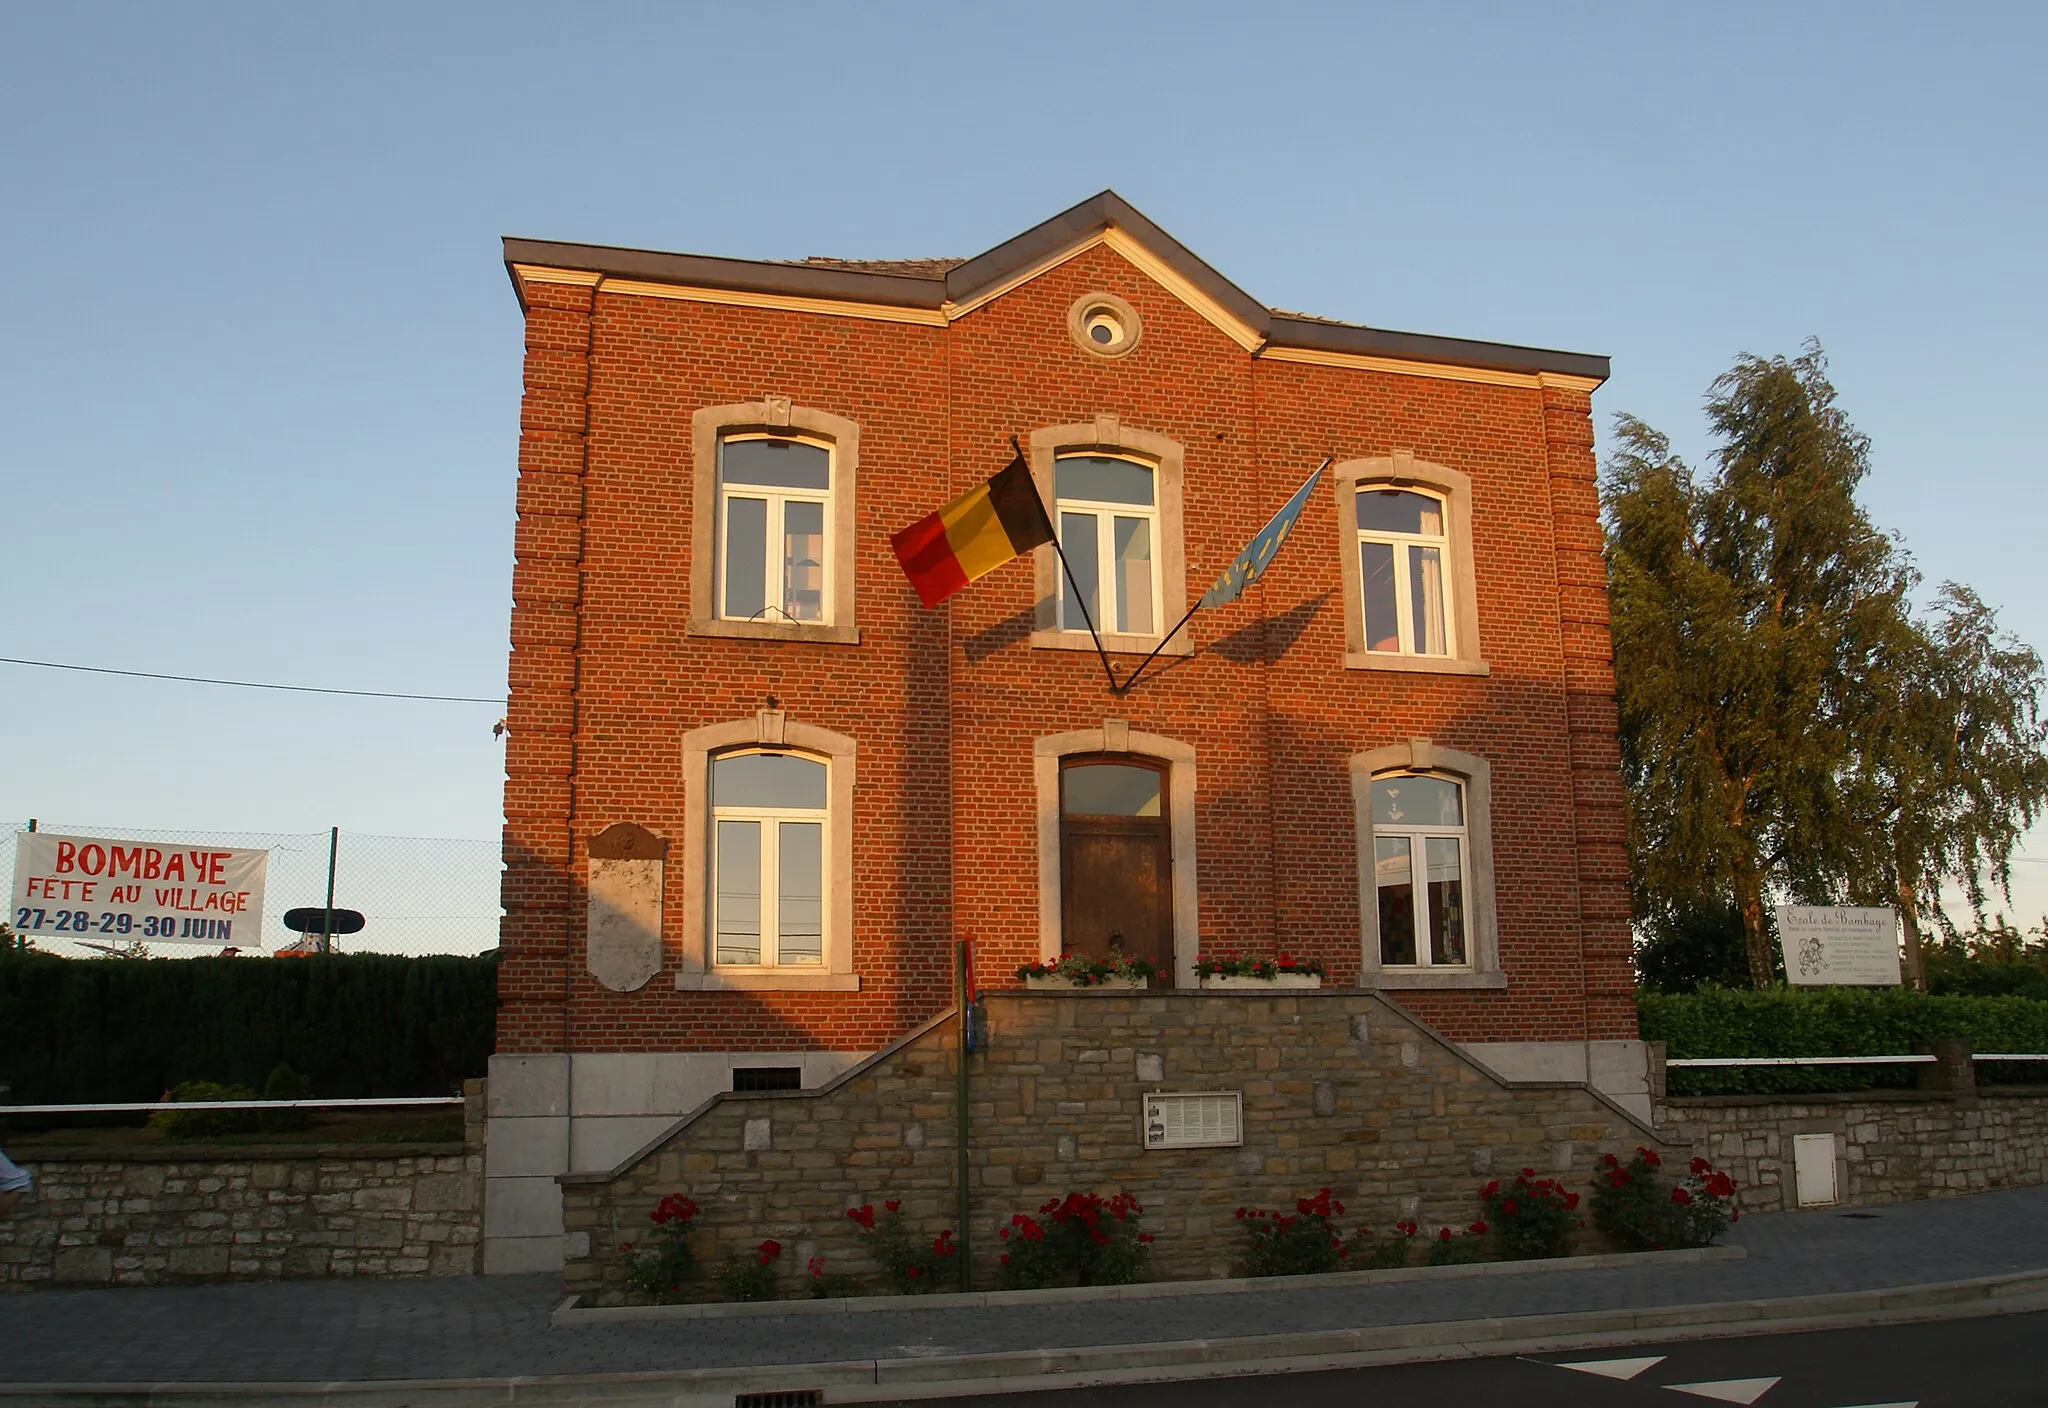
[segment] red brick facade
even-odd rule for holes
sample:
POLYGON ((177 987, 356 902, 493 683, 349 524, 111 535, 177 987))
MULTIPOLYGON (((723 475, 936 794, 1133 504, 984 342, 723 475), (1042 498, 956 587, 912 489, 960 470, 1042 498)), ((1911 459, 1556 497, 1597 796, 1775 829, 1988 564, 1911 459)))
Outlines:
POLYGON ((1119 720, 1194 748, 1201 943, 1208 947, 1316 955, 1340 986, 1358 981, 1362 949, 1349 757, 1421 737, 1489 760, 1502 989, 1392 994, 1456 1041, 1570 1041, 1634 1038, 1625 863, 1588 394, 1599 378, 1514 366, 1513 350, 1419 339, 1401 350, 1285 360, 1229 337, 1184 281, 1153 276, 1116 243, 1095 243, 967 312, 905 321, 855 298, 744 289, 735 260, 664 272, 650 255, 601 259, 507 251, 527 317, 512 634, 500 1043, 501 1053, 874 1050, 950 1004, 951 939, 971 933, 987 985, 1040 953, 1035 738, 1119 720), (1003 466, 1011 437, 1106 416, 1179 443, 1185 454, 1185 562, 1192 601, 1319 461, 1408 453, 1469 477, 1483 675, 1347 670, 1336 508, 1326 479, 1269 572, 1234 604, 1195 616, 1196 651, 1114 698, 1092 654, 1032 647, 1033 567, 1013 561, 935 610, 922 609, 892 556, 888 536, 1003 466), (679 991, 687 808, 682 735, 752 717, 772 699, 788 718, 855 739, 853 991, 679 991), (690 635, 694 410, 772 396, 858 423, 861 438, 856 530, 859 645, 690 635), (624 820, 669 838, 664 970, 635 992, 607 991, 585 970, 583 885, 591 836, 624 820), (1087 354, 1068 335, 1068 307, 1093 291, 1120 295, 1143 317, 1143 342, 1115 361, 1087 354))

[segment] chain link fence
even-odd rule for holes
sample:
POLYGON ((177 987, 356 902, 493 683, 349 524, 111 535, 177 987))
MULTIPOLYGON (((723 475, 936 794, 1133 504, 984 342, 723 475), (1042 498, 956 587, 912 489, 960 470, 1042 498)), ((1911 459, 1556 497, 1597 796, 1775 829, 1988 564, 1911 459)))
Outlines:
MULTIPOLYGON (((255 849, 269 852, 261 932, 265 952, 290 946, 300 938, 282 922, 286 910, 326 905, 332 845, 334 906, 365 915, 362 932, 334 937, 331 951, 401 954, 479 954, 496 948, 499 942, 501 845, 497 840, 412 837, 325 831, 304 834, 199 830, 168 830, 39 821, 34 826, 41 832, 143 842, 255 849)), ((27 934, 36 947, 65 956, 93 957, 105 950, 61 934, 27 934)), ((194 957, 218 954, 218 946, 177 942, 146 945, 152 957, 194 957)), ((0 896, 12 896, 17 847, 12 834, 0 839, 0 896)), ((27 831, 27 823, 14 823, 10 831, 27 831)))

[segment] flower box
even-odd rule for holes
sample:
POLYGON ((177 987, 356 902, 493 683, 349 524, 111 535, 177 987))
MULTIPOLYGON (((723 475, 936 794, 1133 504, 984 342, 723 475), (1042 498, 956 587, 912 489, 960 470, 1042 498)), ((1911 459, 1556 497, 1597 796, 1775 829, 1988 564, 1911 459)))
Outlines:
POLYGON ((1029 975, 1023 979, 1027 990, 1046 991, 1144 990, 1150 985, 1146 978, 1109 976, 1090 983, 1076 983, 1061 975, 1051 974, 1043 976, 1029 975))
POLYGON ((1243 976, 1210 975, 1200 978, 1200 986, 1206 990, 1239 990, 1312 989, 1322 987, 1322 977, 1316 974, 1298 973, 1279 973, 1270 978, 1243 976))

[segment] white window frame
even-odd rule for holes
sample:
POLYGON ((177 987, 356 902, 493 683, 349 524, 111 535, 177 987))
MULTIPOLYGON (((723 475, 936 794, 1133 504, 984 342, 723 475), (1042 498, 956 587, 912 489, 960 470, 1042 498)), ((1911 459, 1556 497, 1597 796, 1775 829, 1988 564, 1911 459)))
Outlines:
MULTIPOLYGON (((854 421, 771 395, 759 401, 699 408, 691 414, 689 616, 685 631, 689 636, 859 645, 854 552, 861 427, 854 421), (721 472, 722 440, 757 434, 762 438, 796 440, 825 446, 830 456, 829 488, 825 495, 824 621, 798 623, 771 611, 754 620, 723 617, 723 549, 726 511, 721 472)), ((757 486, 733 486, 746 498, 793 492, 757 486)))
POLYGON ((857 745, 852 737, 788 718, 782 710, 762 710, 750 717, 689 730, 682 736, 683 816, 681 963, 674 979, 677 989, 701 991, 859 991, 862 982, 855 968, 855 850, 857 745), (751 750, 799 753, 828 764, 828 782, 825 845, 826 887, 823 915, 824 964, 771 967, 715 964, 716 937, 713 925, 715 840, 714 807, 710 789, 710 759, 717 755, 751 750))
POLYGON ((717 475, 718 530, 716 537, 717 566, 714 602, 717 619, 728 621, 762 621, 824 627, 833 626, 834 546, 833 487, 837 482, 834 446, 830 441, 806 435, 754 430, 732 430, 720 434, 717 441, 717 475), (724 474, 724 449, 728 444, 753 441, 795 443, 823 450, 827 457, 827 488, 823 491, 747 484, 728 484, 724 474), (778 528, 785 527, 785 506, 790 503, 815 503, 821 507, 821 617, 808 621, 788 614, 775 598, 787 599, 786 562, 778 545, 778 528), (754 617, 734 617, 726 615, 726 587, 732 540, 729 509, 736 498, 766 503, 763 548, 767 603, 754 617))
POLYGON ((1374 820, 1372 836, 1375 877, 1375 913, 1378 909, 1378 842, 1384 838, 1402 838, 1410 841, 1411 899, 1413 904, 1416 957, 1413 964, 1394 965, 1381 956, 1382 968, 1406 967, 1471 970, 1473 949, 1469 922, 1472 890, 1469 798, 1464 779, 1441 771, 1403 769, 1379 772, 1371 778, 1372 785, 1402 777, 1427 778, 1449 783, 1458 789, 1460 813, 1467 821, 1457 826, 1387 825, 1374 820), (1466 960, 1456 964, 1437 964, 1430 954, 1430 904, 1426 841, 1431 838, 1450 838, 1458 841, 1460 858, 1460 893, 1464 900, 1466 931, 1463 936, 1466 960))
MULTIPOLYGON (((1096 562, 1100 609, 1093 624, 1099 632, 1156 639, 1168 625, 1162 618, 1163 601, 1159 465, 1146 458, 1126 452, 1075 448, 1055 455, 1055 479, 1060 461, 1082 459, 1114 459, 1146 469, 1152 480, 1152 502, 1148 505, 1077 498, 1056 498, 1054 506, 1055 530, 1063 533, 1067 514, 1092 516, 1096 521, 1096 562), (1117 608, 1123 604, 1124 582, 1117 570, 1114 543, 1116 518, 1138 519, 1147 525, 1150 570, 1149 579, 1152 630, 1120 632, 1115 626, 1117 608)), ((1058 599, 1062 602, 1071 589, 1062 572, 1058 599)), ((1061 630, 1086 630, 1086 626, 1060 621, 1061 630)), ((1061 548, 1069 547, 1061 536, 1061 548)))
MULTIPOLYGON (((1456 469, 1416 459, 1410 451, 1396 450, 1392 455, 1342 461, 1332 467, 1345 621, 1345 669, 1481 676, 1490 675, 1490 665, 1482 658, 1473 536, 1473 492, 1470 478, 1456 469), (1358 490, 1407 489, 1439 499, 1444 509, 1445 656, 1366 649, 1361 543, 1368 540, 1431 543, 1423 537, 1361 533, 1356 511, 1358 490)), ((1406 571, 1397 580, 1397 611, 1403 640, 1412 634, 1412 612, 1406 610, 1406 571)))
MULTIPOLYGON (((1135 460, 1154 469, 1154 572, 1158 590, 1154 633, 1119 633, 1099 627, 1103 648, 1111 652, 1192 656, 1193 643, 1185 627, 1161 644, 1160 633, 1182 619, 1190 603, 1183 528, 1184 449, 1164 435, 1125 425, 1118 415, 1103 413, 1089 421, 1034 430, 1029 438, 1028 459, 1034 480, 1045 503, 1055 504, 1055 458, 1070 454, 1094 454, 1135 460)), ((1086 629, 1061 629, 1057 607, 1065 578, 1051 543, 1035 550, 1032 648, 1094 652, 1097 645, 1086 629)))
POLYGON ((809 808, 718 805, 714 786, 711 819, 711 950, 714 967, 720 970, 822 972, 826 967, 825 927, 830 921, 830 888, 832 875, 831 760, 794 749, 756 746, 724 750, 710 757, 711 768, 726 758, 751 755, 797 757, 826 768, 826 807, 809 808), (762 827, 758 852, 760 894, 758 910, 760 958, 753 964, 729 963, 718 958, 719 930, 717 878, 719 874, 719 824, 725 822, 756 822, 762 827), (783 822, 815 822, 820 828, 820 945, 818 960, 784 964, 779 953, 779 835, 783 822))
POLYGON ((1491 771, 1487 759, 1416 738, 1404 743, 1368 749, 1352 755, 1348 761, 1353 797, 1362 986, 1384 989, 1506 989, 1510 984, 1501 969, 1491 834, 1491 771), (1390 966, 1381 963, 1375 834, 1370 795, 1374 779, 1391 774, 1428 774, 1462 784, 1466 840, 1461 858, 1466 895, 1466 964, 1455 967, 1425 964, 1390 966))
POLYGON ((1437 503, 1441 530, 1438 535, 1400 533, 1359 527, 1352 552, 1357 556, 1361 587, 1361 647, 1374 654, 1447 659, 1457 658, 1456 583, 1449 530, 1450 508, 1447 496, 1419 485, 1353 484, 1352 494, 1393 491, 1414 494, 1437 503), (1360 548, 1367 543, 1383 544, 1394 548, 1395 607, 1398 649, 1393 652, 1373 650, 1370 641, 1364 639, 1363 601, 1364 569, 1360 548), (1437 550, 1443 600, 1441 604, 1445 649, 1439 653, 1420 650, 1414 638, 1414 623, 1411 554, 1417 548, 1437 550))

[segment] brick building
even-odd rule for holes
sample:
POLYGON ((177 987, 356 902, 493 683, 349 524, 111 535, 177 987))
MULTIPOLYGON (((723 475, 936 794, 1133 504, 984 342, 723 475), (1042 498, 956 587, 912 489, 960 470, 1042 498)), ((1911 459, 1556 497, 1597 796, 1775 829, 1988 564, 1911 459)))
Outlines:
POLYGON ((718 1091, 788 1081, 815 1088, 949 1008, 953 939, 972 935, 981 985, 1007 988, 1021 962, 1116 942, 1190 988, 1200 952, 1314 956, 1334 989, 1375 989, 1504 1080, 1582 1082, 1648 1115, 1632 997, 1628 903, 1590 407, 1606 358, 1340 324, 1259 304, 1110 192, 968 260, 761 262, 512 239, 504 255, 527 322, 512 635, 499 1052, 492 1062, 486 1265, 502 1271, 560 1264, 560 1174, 617 1166, 718 1091), (892 554, 889 536, 1001 469, 1018 437, 1077 575, 1067 584, 1049 547, 1002 566, 935 610, 921 607, 892 554), (1079 616, 1085 604, 1125 675, 1323 459, 1333 461, 1272 568, 1234 603, 1198 612, 1135 687, 1114 693, 1079 616))

